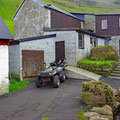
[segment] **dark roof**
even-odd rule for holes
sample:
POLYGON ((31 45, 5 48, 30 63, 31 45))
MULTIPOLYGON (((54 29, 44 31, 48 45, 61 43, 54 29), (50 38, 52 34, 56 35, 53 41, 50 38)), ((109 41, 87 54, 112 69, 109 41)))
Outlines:
MULTIPOLYGON (((40 4, 47 8, 52 9, 56 11, 60 12, 67 15, 80 20, 83 21, 83 20, 75 16, 68 12, 58 8, 52 5, 39 0, 33 0, 36 2, 39 4, 40 4)), ((24 4, 25 0, 23 0, 21 4, 14 15, 13 17, 14 19, 16 15, 22 6, 24 4)))
POLYGON ((79 32, 90 35, 96 37, 106 39, 108 39, 112 37, 108 37, 100 35, 96 33, 92 32, 88 30, 80 29, 74 28, 70 28, 72 29, 44 29, 44 31, 75 31, 79 32))
POLYGON ((81 19, 83 21, 85 21, 85 17, 84 14, 74 13, 70 13, 77 17, 81 19))
POLYGON ((14 39, 8 29, 1 17, 0 18, 0 39, 14 39))
POLYGON ((83 13, 77 12, 73 12, 70 14, 77 15, 88 15, 101 16, 108 16, 113 15, 111 16, 120 15, 120 13, 83 13))
POLYGON ((16 45, 20 43, 18 42, 27 42, 37 40, 43 39, 56 37, 56 34, 51 34, 49 35, 39 36, 35 37, 31 37, 27 38, 19 39, 13 42, 10 42, 10 45, 16 45))

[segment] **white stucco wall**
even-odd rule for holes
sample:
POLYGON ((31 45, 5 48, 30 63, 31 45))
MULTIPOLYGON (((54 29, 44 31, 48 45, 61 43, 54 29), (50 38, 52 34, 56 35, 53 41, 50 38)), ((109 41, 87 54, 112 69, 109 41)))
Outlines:
POLYGON ((89 56, 90 54, 90 48, 91 50, 90 45, 90 36, 85 34, 84 35, 84 49, 79 49, 78 46, 78 34, 77 32, 77 36, 76 47, 77 45, 76 50, 76 61, 80 60, 89 56))
POLYGON ((75 31, 52 31, 50 32, 45 32, 44 35, 52 34, 56 33, 56 37, 55 42, 61 41, 65 41, 65 57, 67 60, 70 66, 71 65, 76 65, 77 61, 76 63, 76 41, 77 37, 76 39, 77 32, 75 31))
POLYGON ((119 47, 120 36, 113 36, 115 37, 111 37, 111 40, 107 43, 112 46, 113 46, 114 50, 115 49, 119 56, 120 56, 120 47, 119 49, 120 45, 119 47))
POLYGON ((15 74, 20 75, 20 49, 19 45, 11 45, 13 46, 9 46, 9 70, 10 74, 14 73, 15 74))
POLYGON ((1 46, 0 44, 0 95, 6 93, 8 93, 9 89, 9 81, 8 77, 9 73, 9 68, 8 65, 9 67, 8 63, 9 65, 8 60, 8 46, 1 46))
POLYGON ((105 46, 105 39, 98 38, 98 46, 105 46))

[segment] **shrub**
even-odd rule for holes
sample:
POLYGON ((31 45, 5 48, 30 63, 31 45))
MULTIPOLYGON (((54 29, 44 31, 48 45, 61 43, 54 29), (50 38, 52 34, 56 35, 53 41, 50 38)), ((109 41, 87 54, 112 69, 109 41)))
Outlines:
POLYGON ((109 60, 118 61, 118 56, 116 52, 112 47, 113 46, 103 46, 105 47, 101 46, 100 47, 96 47, 91 50, 91 59, 94 60, 109 60))

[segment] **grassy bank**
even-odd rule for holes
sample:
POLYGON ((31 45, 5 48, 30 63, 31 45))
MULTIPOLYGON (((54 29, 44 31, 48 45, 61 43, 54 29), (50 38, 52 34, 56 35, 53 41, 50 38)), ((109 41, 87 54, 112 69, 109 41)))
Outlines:
POLYGON ((116 61, 101 60, 92 60, 88 58, 78 61, 77 66, 83 69, 96 73, 103 76, 104 77, 105 77, 109 76, 112 70, 116 67, 117 63, 116 61))
POLYGON ((9 92, 13 92, 18 90, 24 87, 28 84, 28 81, 20 81, 20 80, 19 76, 15 75, 13 75, 10 77, 10 81, 9 92))

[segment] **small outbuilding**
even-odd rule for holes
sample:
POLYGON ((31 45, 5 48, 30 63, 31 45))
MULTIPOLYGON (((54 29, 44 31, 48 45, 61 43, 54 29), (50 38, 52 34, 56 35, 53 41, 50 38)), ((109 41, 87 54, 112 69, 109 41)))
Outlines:
POLYGON ((9 89, 9 76, 8 78, 9 74, 9 60, 8 47, 10 43, 9 44, 9 40, 13 40, 13 38, 7 27, 1 17, 0 18, 0 95, 6 93, 8 93, 9 89))

